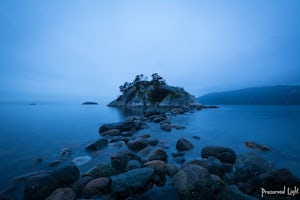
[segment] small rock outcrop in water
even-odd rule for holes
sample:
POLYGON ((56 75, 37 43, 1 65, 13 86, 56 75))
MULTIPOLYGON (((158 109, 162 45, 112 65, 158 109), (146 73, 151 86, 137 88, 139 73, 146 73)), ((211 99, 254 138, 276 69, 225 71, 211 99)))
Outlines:
POLYGON ((120 86, 120 90, 123 94, 113 101, 108 104, 110 106, 120 107, 124 106, 129 107, 136 107, 145 106, 149 107, 153 106, 166 107, 189 106, 190 107, 201 107, 201 105, 196 98, 187 92, 182 88, 178 87, 170 86, 166 84, 165 80, 156 73, 153 73, 151 81, 146 80, 142 74, 136 76, 135 80, 131 83, 126 82, 120 86))
POLYGON ((98 105, 98 103, 94 102, 86 102, 82 103, 82 105, 98 105))

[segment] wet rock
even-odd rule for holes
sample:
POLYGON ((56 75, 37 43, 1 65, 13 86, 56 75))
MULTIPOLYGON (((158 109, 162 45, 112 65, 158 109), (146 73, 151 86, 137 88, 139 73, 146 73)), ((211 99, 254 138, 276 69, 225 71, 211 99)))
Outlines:
POLYGON ((158 175, 161 175, 162 176, 166 174, 167 168, 166 162, 161 160, 151 160, 153 161, 149 161, 143 164, 143 167, 150 167, 154 169, 154 173, 158 175))
POLYGON ((60 164, 65 160, 59 159, 57 159, 55 160, 48 164, 50 165, 47 166, 52 167, 56 166, 60 164))
POLYGON ((171 131, 172 127, 171 123, 167 121, 163 121, 165 122, 160 123, 160 129, 164 131, 168 131, 167 132, 171 131))
POLYGON ((166 175, 170 177, 171 178, 173 178, 177 173, 180 169, 176 166, 175 165, 171 165, 167 163, 166 164, 166 175))
POLYGON ((24 190, 24 199, 27 200, 37 200, 44 199, 50 195, 55 189, 71 186, 79 177, 80 173, 78 167, 74 165, 70 165, 72 166, 66 166, 61 168, 54 171, 48 175, 42 177, 34 178, 27 183, 24 190))
POLYGON ((110 123, 102 125, 99 129, 99 132, 100 134, 107 131, 114 129, 118 129, 122 132, 127 131, 132 131, 139 130, 141 127, 141 123, 138 122, 133 119, 129 119, 122 122, 114 123, 110 123))
POLYGON ((42 163, 43 162, 43 158, 40 157, 36 159, 37 164, 38 163, 42 163))
POLYGON ((198 136, 193 136, 192 138, 196 140, 200 140, 200 137, 198 136))
POLYGON ((174 159, 173 157, 173 161, 174 161, 179 164, 183 164, 185 162, 185 158, 183 157, 175 157, 174 159))
POLYGON ((217 200, 229 200, 227 199, 234 200, 258 200, 258 199, 249 195, 245 194, 238 189, 235 185, 231 185, 233 186, 227 186, 223 187, 223 188, 219 194, 214 198, 217 200))
POLYGON ((201 156, 204 158, 208 158, 209 156, 213 156, 217 158, 222 162, 230 163, 234 163, 237 157, 235 152, 231 149, 226 147, 216 146, 207 146, 203 148, 201 152, 201 156))
POLYGON ((95 151, 99 150, 103 148, 108 144, 108 140, 103 138, 102 138, 98 140, 97 141, 86 146, 85 149, 88 151, 95 151))
POLYGON ((134 169, 141 168, 141 163, 137 160, 130 160, 129 162, 128 160, 127 167, 126 171, 133 170, 134 169))
POLYGON ((167 153, 163 150, 161 149, 157 149, 152 151, 151 151, 147 157, 148 162, 149 161, 154 160, 158 160, 167 161, 168 155, 167 157, 167 153))
POLYGON ((269 172, 275 171, 275 167, 269 162, 264 159, 260 156, 255 154, 241 154, 243 155, 239 155, 235 163, 234 164, 233 168, 235 180, 238 181, 245 182, 255 176, 257 176, 264 173, 269 172))
POLYGON ((143 193, 151 188, 153 183, 151 181, 154 175, 154 171, 152 168, 146 167, 148 168, 140 168, 136 169, 114 176, 111 177, 111 193, 114 197, 119 198, 124 198, 130 195, 135 194, 139 194, 143 193))
POLYGON ((76 194, 71 188, 67 187, 65 188, 60 188, 55 190, 50 196, 45 199, 46 200, 74 200, 76 198, 76 194))
POLYGON ((218 159, 212 156, 209 156, 206 161, 207 166, 207 170, 208 169, 210 173, 217 175, 220 177, 223 177, 225 173, 223 167, 222 162, 218 159))
POLYGON ((159 123, 167 119, 167 117, 165 116, 157 116, 153 117, 151 121, 155 123, 159 123))
POLYGON ((293 175, 288 169, 283 168, 272 172, 268 172, 252 178, 245 183, 245 184, 241 185, 239 189, 245 193, 253 195, 257 197, 261 197, 261 192, 262 188, 269 191, 278 191, 283 189, 283 186, 288 187, 293 189, 295 186, 299 186, 300 182, 298 178, 293 175))
POLYGON ((141 158, 135 154, 127 150, 122 150, 112 154, 111 157, 111 163, 112 167, 118 171, 118 172, 122 172, 126 171, 127 167, 127 165, 128 161, 132 160, 136 160, 141 161, 141 158))
POLYGON ((79 179, 75 182, 74 183, 72 186, 72 188, 77 195, 80 195, 82 191, 88 182, 92 180, 94 178, 90 176, 85 176, 79 179))
POLYGON ((184 114, 185 111, 183 109, 179 108, 173 108, 172 110, 171 108, 171 113, 175 115, 178 114, 184 114))
POLYGON ((176 129, 177 130, 182 130, 186 128, 184 126, 176 125, 171 125, 171 127, 176 129))
POLYGON ((174 176, 173 181, 174 186, 180 195, 181 199, 200 199, 207 200, 211 199, 214 192, 213 189, 213 183, 211 179, 211 177, 207 169, 199 166, 197 165, 191 164, 185 166, 174 176))
POLYGON ((125 147, 125 142, 123 141, 113 141, 115 142, 110 142, 109 145, 110 148, 115 148, 119 149, 123 147, 124 145, 125 147))
POLYGON ((148 156, 150 153, 151 152, 155 149, 152 147, 145 147, 145 148, 141 150, 137 153, 138 155, 139 156, 144 158, 148 156))
POLYGON ((67 148, 64 148, 60 154, 60 157, 64 158, 65 157, 69 157, 71 154, 71 149, 67 148))
POLYGON ((94 178, 104 177, 108 177, 111 176, 115 174, 115 170, 112 166, 111 164, 105 163, 101 163, 95 166, 83 175, 86 176, 90 176, 94 178))
POLYGON ((122 142, 127 143, 127 142, 131 140, 132 139, 128 137, 118 136, 116 137, 115 137, 109 141, 111 142, 109 143, 122 142))
POLYGON ((89 156, 79 156, 81 157, 77 157, 72 160, 73 163, 78 166, 81 166, 87 163, 91 160, 91 157, 89 156))
POLYGON ((176 144, 176 148, 178 151, 182 151, 194 149, 192 148, 194 147, 193 144, 186 139, 184 138, 182 138, 178 140, 176 144))
POLYGON ((270 150, 269 148, 256 143, 252 141, 247 141, 246 140, 245 145, 247 148, 255 149, 261 151, 265 151, 263 152, 267 151, 271 151, 270 150))
POLYGON ((101 132, 101 135, 104 136, 109 137, 113 137, 121 135, 121 131, 118 129, 113 129, 103 132, 101 132))
POLYGON ((159 109, 151 107, 147 108, 144 112, 144 116, 146 117, 149 117, 155 115, 159 115, 161 113, 159 109))
POLYGON ((148 145, 148 140, 143 138, 137 138, 139 139, 128 141, 130 142, 127 142, 128 149, 135 151, 138 151, 143 149, 144 148, 148 145))
POLYGON ((159 140, 157 139, 150 139, 148 144, 152 146, 156 146, 159 142, 159 140))
POLYGON ((228 173, 232 172, 233 166, 233 164, 229 163, 222 163, 222 167, 225 173, 228 173))
POLYGON ((167 170, 166 163, 164 161, 158 160, 154 160, 144 163, 143 167, 152 167, 150 168, 154 169, 154 174, 153 181, 156 185, 161 186, 163 186, 165 184, 166 180, 165 175, 167 170))
POLYGON ((151 137, 151 135, 149 134, 145 134, 138 137, 143 138, 145 138, 146 139, 151 137))
POLYGON ((186 165, 193 164, 197 165, 201 167, 203 167, 207 169, 208 169, 208 166, 206 162, 202 160, 192 160, 188 162, 183 165, 182 167, 186 165))
POLYGON ((133 132, 129 131, 124 131, 123 133, 122 131, 120 135, 124 137, 131 137, 133 134, 133 132))
POLYGON ((82 196, 86 198, 88 197, 92 197, 99 196, 108 192, 109 188, 110 180, 108 178, 104 177, 99 177, 101 178, 92 179, 94 180, 89 181, 85 187, 82 192, 82 196))
POLYGON ((214 192, 214 194, 218 194, 223 188, 225 184, 223 180, 218 176, 217 175, 211 174, 212 185, 212 189, 214 192))

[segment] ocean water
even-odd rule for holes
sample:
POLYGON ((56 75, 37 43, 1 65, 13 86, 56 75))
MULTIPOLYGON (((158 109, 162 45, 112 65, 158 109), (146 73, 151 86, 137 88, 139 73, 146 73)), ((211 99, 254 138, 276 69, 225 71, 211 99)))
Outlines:
MULTIPOLYGON (((125 147, 108 145, 107 149, 97 154, 89 154, 83 149, 87 144, 99 138, 98 129, 103 123, 117 122, 122 120, 129 114, 124 111, 108 107, 104 105, 5 105, 0 105, 0 177, 0 190, 10 185, 14 177, 44 169, 51 162, 59 157, 61 151, 65 148, 71 149, 71 159, 78 156, 90 155, 94 159, 88 164, 82 170, 89 168, 100 160, 109 162, 109 153, 125 147), (42 158, 42 162, 38 163, 37 158, 42 158)), ((232 106, 226 105, 216 109, 208 109, 171 117, 173 124, 185 126, 184 130, 173 130, 169 132, 162 132, 157 124, 150 123, 149 128, 139 131, 136 135, 148 134, 160 140, 159 146, 166 148, 169 155, 169 162, 174 163, 169 153, 175 152, 176 141, 180 138, 186 138, 194 144, 195 148, 185 154, 185 160, 200 159, 201 149, 207 145, 220 145, 232 148, 237 154, 254 151, 245 147, 244 141, 254 141, 270 148, 271 152, 257 152, 280 168, 284 167, 290 169, 296 176, 300 177, 300 106, 232 106), (201 140, 196 140, 192 136, 199 136, 201 140)))

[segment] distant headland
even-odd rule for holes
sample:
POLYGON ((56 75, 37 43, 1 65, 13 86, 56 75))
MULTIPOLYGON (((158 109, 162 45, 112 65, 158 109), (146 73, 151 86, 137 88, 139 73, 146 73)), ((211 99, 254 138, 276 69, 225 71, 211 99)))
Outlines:
POLYGON ((300 86, 292 86, 283 85, 279 86, 256 87, 230 91, 211 93, 202 96, 198 98, 201 102, 205 104, 224 105, 228 104, 233 105, 300 105, 300 86))

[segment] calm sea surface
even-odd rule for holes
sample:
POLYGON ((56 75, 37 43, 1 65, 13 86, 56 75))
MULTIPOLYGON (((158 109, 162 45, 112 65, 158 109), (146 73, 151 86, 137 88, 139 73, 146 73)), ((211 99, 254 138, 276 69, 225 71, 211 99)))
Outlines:
MULTIPOLYGON (((99 138, 98 129, 103 123, 117 122, 122 120, 126 117, 126 113, 103 105, 31 105, 0 105, 0 191, 8 186, 14 177, 45 168, 49 163, 58 158, 61 151, 66 147, 72 150, 72 158, 89 154, 83 150, 87 144, 99 138), (38 158, 42 158, 42 163, 35 162, 38 158)), ((208 109, 176 116, 172 120, 173 124, 186 126, 185 130, 173 130, 167 133, 161 132, 157 124, 150 124, 148 129, 139 131, 136 135, 148 133, 161 140, 160 145, 169 147, 168 153, 175 152, 175 146, 177 139, 184 137, 191 141, 194 145, 194 149, 186 153, 185 160, 200 158, 201 149, 207 145, 220 145, 229 147, 235 150, 238 154, 251 151, 245 147, 244 142, 250 140, 269 147, 273 151, 260 154, 275 164, 277 168, 285 167, 289 169, 300 178, 300 106, 227 106, 216 109, 208 109), (201 140, 194 140, 192 136, 199 136, 201 140)), ((104 160, 109 160, 109 154, 102 155, 91 155, 93 159, 97 156, 104 160)), ((108 151, 117 151, 119 147, 109 147, 108 151)), ((170 163, 173 157, 169 156, 170 163)))

